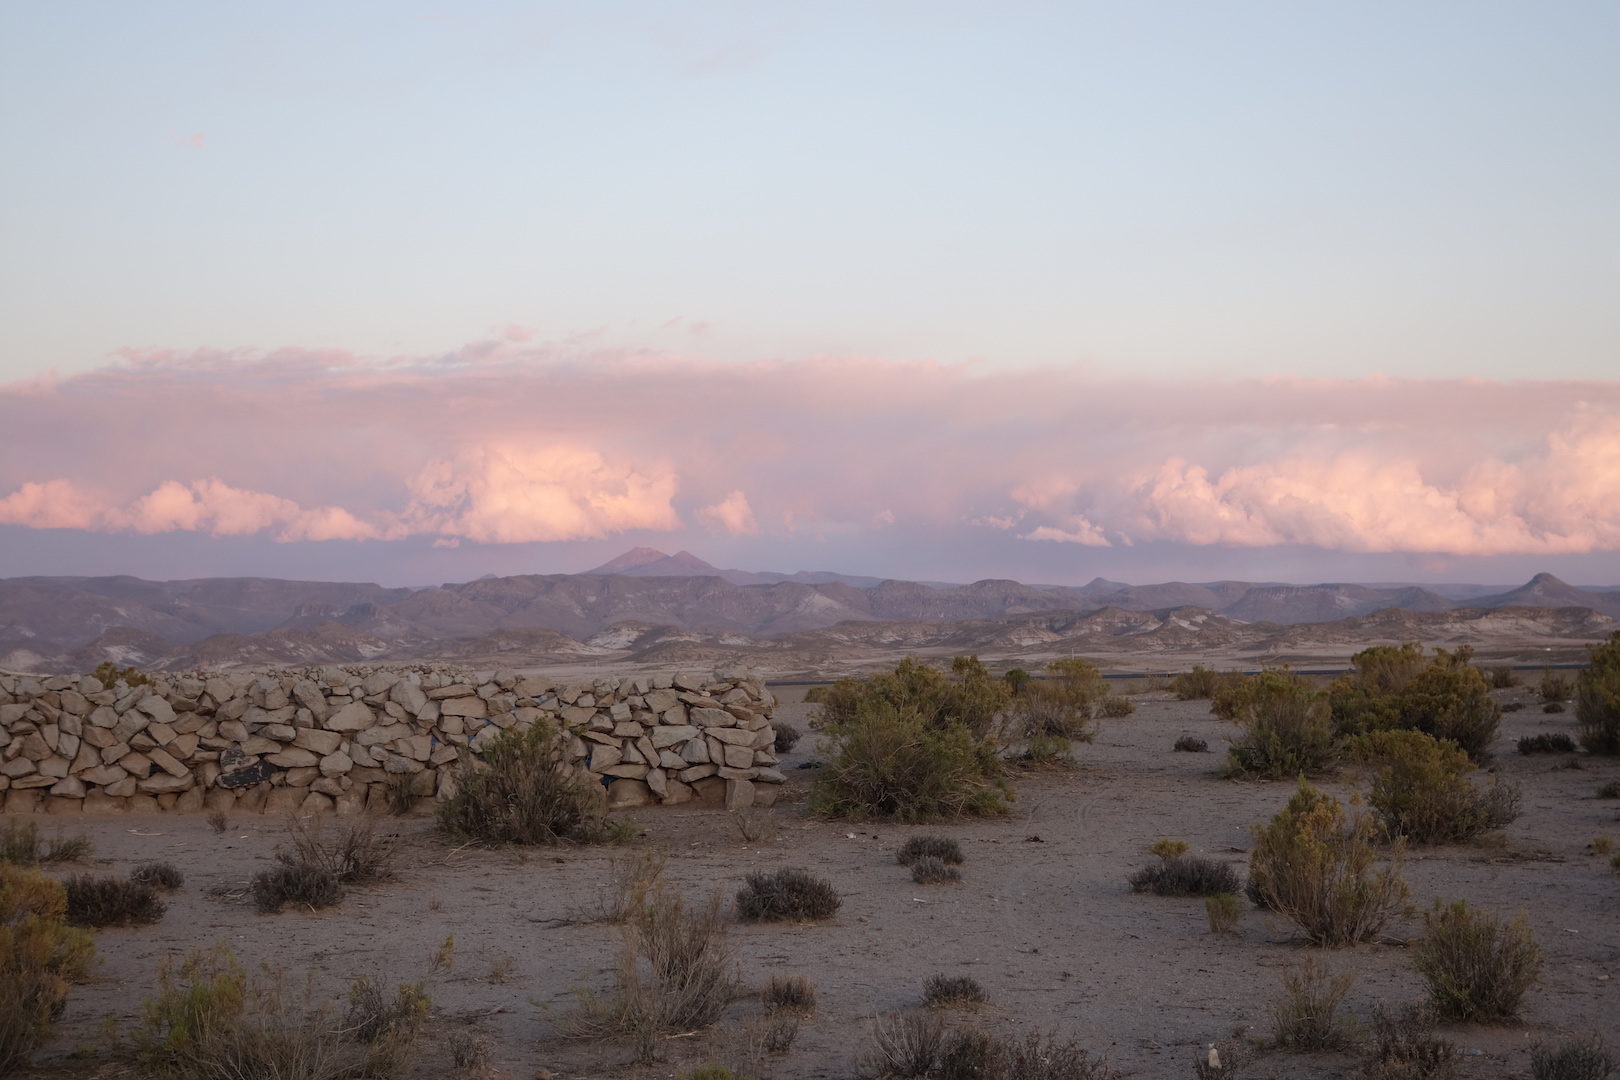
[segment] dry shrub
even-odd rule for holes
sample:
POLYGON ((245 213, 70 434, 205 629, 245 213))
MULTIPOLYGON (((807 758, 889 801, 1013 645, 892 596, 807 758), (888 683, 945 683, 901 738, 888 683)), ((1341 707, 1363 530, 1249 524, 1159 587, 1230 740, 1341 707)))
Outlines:
POLYGON ((1129 882, 1134 892, 1149 892, 1162 896, 1197 896, 1206 897, 1240 891, 1241 882, 1231 864, 1194 855, 1180 855, 1147 865, 1130 876, 1129 882))
POLYGON ((787 977, 773 976, 760 993, 761 1002, 767 1013, 786 1010, 807 1014, 814 1011, 816 1003, 816 989, 813 981, 801 974, 787 977))
POLYGON ((1136 704, 1127 697, 1110 695, 1102 700, 1099 706, 1099 714, 1106 718, 1122 718, 1133 714, 1136 710, 1136 704))
POLYGON ((184 885, 184 874, 171 863, 159 862, 147 862, 136 866, 129 875, 131 880, 149 885, 156 889, 164 891, 176 891, 184 885))
POLYGON ((1520 737, 1517 744, 1518 753, 1525 756, 1546 753, 1574 753, 1577 748, 1573 739, 1565 733, 1557 733, 1541 733, 1531 736, 1520 737))
POLYGON ((663 852, 649 850, 627 854, 609 859, 609 882, 598 898, 595 909, 589 916, 592 920, 616 924, 625 922, 630 916, 643 908, 651 891, 659 882, 666 865, 667 857, 663 852))
POLYGON ((1491 689, 1509 689, 1520 685, 1520 679, 1512 667, 1505 665, 1496 665, 1487 669, 1486 673, 1491 689))
POLYGON ((1590 648, 1589 665, 1578 674, 1575 688, 1576 714, 1579 725, 1579 739, 1584 748, 1594 754, 1620 755, 1620 631, 1616 631, 1604 645, 1590 648))
POLYGON ((1116 1075, 1104 1058, 1095 1058, 1072 1042, 1060 1043, 1052 1036, 1032 1031, 1020 1040, 1007 1039, 972 1028, 949 1028, 937 1013, 924 1011, 877 1016, 873 1024, 872 1047, 862 1062, 865 1074, 880 1080, 1071 1080, 1110 1080, 1116 1075))
POLYGON ((1566 708, 1564 704, 1560 702, 1547 702, 1542 707, 1542 712, 1546 714, 1556 714, 1565 712, 1566 708))
POLYGON ((216 835, 224 835, 229 828, 229 821, 225 813, 220 810, 213 810, 207 814, 205 820, 209 826, 216 835))
POLYGON ((1295 922, 1312 944, 1335 947, 1371 940, 1391 918, 1403 911, 1409 891, 1399 875, 1404 853, 1401 840, 1397 840, 1391 866, 1376 871, 1377 855, 1372 843, 1373 825, 1361 816, 1349 821, 1336 799, 1303 780, 1285 808, 1265 826, 1256 827, 1249 879, 1264 905, 1295 922))
POLYGON ((658 1038, 669 1033, 698 1030, 712 1025, 731 1002, 740 996, 740 985, 733 972, 723 903, 718 890, 702 908, 688 908, 680 892, 656 885, 626 926, 626 940, 616 960, 616 987, 604 999, 587 990, 579 990, 580 1006, 562 1018, 563 1031, 574 1037, 601 1038, 624 1036, 631 1038, 638 1063, 655 1061, 658 1038))
POLYGON ((1431 1005, 1441 1021, 1501 1022, 1515 1017, 1521 998, 1538 977, 1542 961, 1541 952, 1522 913, 1504 926, 1491 914, 1471 909, 1464 899, 1445 906, 1437 899, 1433 909, 1425 914, 1425 932, 1412 959, 1413 966, 1429 985, 1431 1005))
POLYGON ((1476 767, 1455 743, 1412 730, 1396 729, 1371 732, 1356 738, 1352 745, 1357 757, 1374 768, 1369 801, 1386 834, 1426 845, 1467 841, 1487 830, 1504 827, 1517 817, 1517 790, 1494 779, 1489 789, 1477 790, 1468 778, 1476 767))
POLYGON ((1572 688, 1570 679, 1560 672, 1545 668, 1537 688, 1538 694, 1545 704, 1563 703, 1569 701, 1572 695, 1572 688))
POLYGON ((133 926, 155 923, 161 919, 166 908, 151 884, 127 878, 84 874, 68 876, 63 882, 67 896, 67 920, 71 925, 85 927, 133 926))
POLYGON ((910 866, 923 857, 933 857, 946 864, 962 864, 965 860, 959 843, 954 839, 930 835, 909 837, 897 852, 897 862, 903 866, 910 866))
POLYGON ((750 843, 775 841, 779 834, 779 827, 776 819, 769 809, 749 808, 733 812, 730 816, 744 841, 750 843))
POLYGON ((761 1048, 768 1054, 780 1055, 789 1052, 798 1034, 801 1022, 797 1015, 788 1014, 771 1017, 761 1039, 761 1048))
POLYGON ((747 921, 818 920, 832 917, 841 905, 841 900, 832 884, 801 869, 783 869, 772 872, 751 872, 746 876, 744 888, 738 891, 736 899, 738 916, 747 921))
POLYGON ((1171 691, 1182 701, 1212 699, 1221 688, 1226 680, 1214 669, 1196 664, 1191 671, 1177 674, 1171 682, 1171 691))
POLYGON ((365 978, 353 984, 347 1018, 340 1022, 334 1003, 314 1000, 307 984, 303 994, 290 992, 284 972, 267 967, 251 977, 223 942, 210 950, 191 949, 176 971, 172 956, 158 968, 158 994, 145 1000, 143 1021, 134 1033, 135 1060, 144 1074, 171 1080, 347 1080, 360 1077, 390 1080, 409 1074, 417 1033, 430 1005, 419 986, 401 986, 391 1000, 365 978))
POLYGON ((1409 1008, 1397 1015, 1381 1005, 1375 1006, 1371 1021, 1372 1039, 1369 1056, 1356 1076, 1361 1080, 1447 1080, 1456 1074, 1457 1044, 1434 1034, 1435 1021, 1432 1011, 1426 1007, 1409 1008))
POLYGON ((484 1040, 473 1032, 465 1030, 456 1030, 451 1033, 447 1041, 451 1054, 452 1064, 458 1076, 483 1076, 487 1069, 488 1047, 484 1040))
POLYGON ((1334 722, 1339 733, 1349 735, 1404 727, 1456 742, 1472 759, 1479 760, 1487 751, 1498 730, 1502 710, 1483 674, 1468 663, 1473 651, 1466 645, 1453 653, 1437 648, 1433 657, 1425 658, 1421 645, 1409 643, 1400 647, 1378 646, 1353 655, 1354 673, 1336 680, 1327 690, 1334 722))
POLYGON ((1620 780, 1611 780, 1598 789, 1595 797, 1601 799, 1620 799, 1620 780))
POLYGON ((988 994, 978 981, 968 976, 949 977, 938 973, 925 981, 923 998, 925 1005, 932 1008, 947 1007, 975 1006, 988 1002, 988 994))
POLYGON ((1208 752, 1209 748, 1207 741, 1201 738, 1185 735, 1176 740, 1173 746, 1173 750, 1179 752, 1188 752, 1201 753, 1208 752))
POLYGON ((1557 1046, 1535 1045, 1531 1053, 1531 1075, 1534 1080, 1607 1080, 1617 1065, 1600 1036, 1593 1037, 1568 1040, 1557 1046))
POLYGON ((67 895, 62 884, 35 871, 0 862, 0 1076, 25 1066, 34 1050, 48 1038, 51 1026, 64 1010, 70 983, 84 979, 95 954, 94 938, 86 932, 66 925, 67 895))
POLYGON ((26 867, 47 863, 79 860, 93 853, 93 843, 85 836, 64 837, 59 834, 48 842, 40 838, 36 823, 26 819, 9 817, 0 827, 0 863, 26 867))
POLYGON ((1272 1003, 1273 1042, 1275 1046, 1302 1051, 1312 1051, 1341 1048, 1349 1039, 1349 1025, 1337 1016, 1337 1010, 1354 982, 1349 974, 1333 976, 1325 963, 1315 957, 1307 957, 1299 967, 1283 974, 1284 991, 1281 997, 1272 1003))
POLYGON ((439 827, 454 837, 491 843, 544 844, 596 842, 606 837, 602 790, 564 760, 564 746, 551 726, 537 723, 524 730, 514 727, 506 730, 484 747, 481 760, 467 755, 454 769, 454 794, 438 806, 439 827))
POLYGON ((802 738, 804 733, 796 726, 785 722, 780 722, 775 725, 775 735, 773 745, 774 752, 780 754, 789 753, 802 738))
POLYGON ((1230 775, 1278 779, 1291 776, 1314 775, 1330 771, 1336 766, 1341 747, 1334 733, 1328 703, 1304 678, 1287 671, 1271 670, 1250 678, 1217 696, 1222 713, 1243 730, 1229 745, 1227 770, 1230 775))
POLYGON ((278 865, 255 875, 252 888, 256 905, 262 913, 278 913, 287 903, 318 909, 339 903, 346 888, 388 881, 395 876, 393 865, 398 853, 399 837, 378 833, 375 819, 365 815, 349 822, 329 826, 317 816, 308 823, 289 817, 289 845, 276 851, 278 865))
POLYGON ((385 805, 389 814, 396 816, 404 816, 409 814, 415 806, 416 798, 412 791, 412 775, 402 773, 390 773, 384 782, 385 805))
POLYGON ((912 865, 912 880, 919 884, 936 884, 959 881, 961 876, 959 870, 932 856, 923 856, 912 865))
POLYGON ((1229 891, 1205 898, 1206 917, 1212 933, 1230 933, 1234 931, 1241 917, 1241 906, 1237 896, 1229 891))

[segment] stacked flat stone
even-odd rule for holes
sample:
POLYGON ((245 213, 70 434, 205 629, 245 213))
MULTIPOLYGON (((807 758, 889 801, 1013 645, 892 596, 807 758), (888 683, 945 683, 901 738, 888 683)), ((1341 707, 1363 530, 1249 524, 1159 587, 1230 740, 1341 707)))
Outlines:
POLYGON ((105 685, 94 676, 0 675, 0 788, 7 812, 102 812, 217 809, 234 811, 355 813, 387 801, 391 787, 404 784, 414 796, 448 798, 455 787, 450 767, 465 750, 475 755, 503 730, 545 722, 558 729, 567 762, 605 788, 610 807, 723 799, 729 808, 771 804, 783 778, 774 755, 773 696, 745 667, 723 673, 608 677, 567 684, 505 670, 477 673, 435 665, 340 667, 262 673, 153 675, 150 683, 105 685))

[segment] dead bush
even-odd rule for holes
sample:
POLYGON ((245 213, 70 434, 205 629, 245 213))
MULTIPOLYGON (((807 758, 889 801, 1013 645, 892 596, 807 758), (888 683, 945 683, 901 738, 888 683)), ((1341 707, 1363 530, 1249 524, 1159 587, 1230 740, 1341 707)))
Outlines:
POLYGON ((459 1075, 474 1076, 483 1076, 487 1067, 488 1047, 484 1040, 473 1032, 464 1029, 453 1031, 450 1035, 448 1041, 453 1066, 459 1075))
POLYGON ((1405 852, 1398 838, 1390 867, 1375 870, 1377 855, 1372 843, 1373 825, 1360 815, 1348 822, 1337 800, 1302 780, 1288 804, 1269 824, 1254 829, 1255 841, 1250 864, 1250 880, 1265 906, 1292 920, 1313 944, 1332 947, 1354 944, 1373 938, 1391 918, 1404 910, 1409 891, 1399 875, 1405 852))
POLYGON ((1176 740, 1173 747, 1173 751, 1200 753, 1209 752, 1209 747, 1207 741, 1201 738, 1185 735, 1176 740))
POLYGON ((40 838, 36 822, 24 818, 9 816, 0 825, 0 863, 26 867, 86 858, 93 853, 93 843, 86 836, 65 837, 59 834, 48 842, 40 838))
POLYGON ((0 861, 0 1075, 6 1075, 26 1065, 34 1051, 49 1037, 51 1026, 65 1008, 70 984, 84 979, 95 956, 94 938, 85 931, 66 924, 67 894, 62 884, 33 870, 0 861))
POLYGON ((1284 992, 1271 1006, 1273 1021, 1273 1046, 1301 1051, 1313 1051, 1340 1048, 1346 1044, 1350 1034, 1348 1024, 1337 1016, 1338 1009, 1353 983, 1353 978, 1347 974, 1333 976, 1326 964, 1316 957, 1307 957, 1299 967, 1283 974, 1284 992))
POLYGON ((412 790, 412 775, 403 773, 390 773, 384 783, 385 806, 389 814, 396 816, 406 816, 413 810, 416 803, 416 797, 412 790))
POLYGON ((961 847, 955 839, 929 835, 909 837, 897 852, 897 862, 903 866, 910 866, 923 857, 933 857, 944 863, 961 865, 965 860, 961 847))
POLYGON ((131 880, 149 885, 161 891, 176 891, 184 886, 184 874, 171 863, 161 862, 148 862, 136 866, 129 875, 131 880))
POLYGON ((562 1029, 571 1036, 588 1038, 629 1037, 638 1063, 656 1061, 658 1040, 669 1033, 699 1030, 713 1024, 728 1005, 740 995, 740 986, 733 972, 723 903, 717 891, 702 908, 688 908, 679 892, 658 885, 627 925, 626 940, 616 960, 614 990, 604 998, 587 991, 579 991, 580 1006, 563 1018, 562 1029))
POLYGON ((949 866, 936 857, 924 856, 916 861, 912 867, 912 880, 919 884, 936 884, 960 881, 961 874, 954 866, 949 866))
POLYGON ((1328 703, 1302 677, 1286 671, 1267 671, 1234 688, 1223 700, 1230 719, 1243 730, 1228 746, 1228 774, 1276 779, 1329 772, 1336 766, 1342 746, 1334 733, 1328 703))
POLYGON ((817 920, 831 918, 841 906, 841 899, 831 884, 801 869, 783 869, 772 872, 751 872, 746 876, 745 885, 736 895, 738 915, 746 921, 817 920))
POLYGON ((1494 779, 1488 789, 1477 789, 1468 779, 1475 766, 1454 742, 1437 740, 1419 730, 1394 729, 1373 732, 1357 737, 1352 744, 1355 757, 1374 768, 1369 802, 1387 835, 1425 844, 1464 842, 1490 829, 1503 827, 1517 817, 1517 790, 1494 779))
POLYGON ((761 1002, 767 1013, 786 1010, 807 1014, 814 1011, 816 1003, 816 989, 813 981, 801 974, 787 977, 773 976, 760 993, 761 1002))
POLYGON ((67 921, 74 926, 98 928, 113 926, 127 926, 151 924, 161 920, 166 908, 151 884, 126 878, 85 874, 68 876, 63 882, 67 896, 67 921))
POLYGON ((468 756, 454 767, 454 795, 438 804, 438 824, 444 831, 457 838, 500 844, 510 843, 523 845, 596 842, 606 837, 602 789, 566 762, 554 728, 538 722, 526 729, 508 728, 483 748, 481 759, 468 756))
POLYGON ((1555 1046, 1538 1044, 1531 1049, 1531 1073, 1533 1080, 1607 1080, 1617 1065, 1600 1036, 1587 1038, 1572 1039, 1555 1046))
POLYGON ((228 829, 229 825, 228 819, 224 812, 219 810, 213 810, 207 814, 205 820, 209 826, 216 835, 224 835, 228 829))
POLYGON ((1581 746, 1593 754, 1620 755, 1620 630, 1612 634, 1608 642, 1590 649, 1589 665, 1577 675, 1575 690, 1576 710, 1581 746))
POLYGON ((396 876, 393 866, 398 854, 399 840, 397 835, 379 833, 376 818, 361 816, 350 821, 327 825, 323 817, 315 817, 307 823, 296 818, 288 819, 290 850, 277 851, 277 858, 288 865, 313 866, 325 871, 345 887, 370 885, 391 880, 396 876))
POLYGON ((1165 857, 1140 869, 1128 879, 1133 892, 1149 892, 1162 896, 1191 896, 1208 897, 1239 892, 1242 884, 1233 866, 1228 863, 1184 853, 1165 857))
POLYGON ((609 860, 609 882, 599 895, 595 909, 589 916, 592 920, 616 924, 624 922, 643 907, 652 891, 659 882, 667 861, 666 855, 658 851, 631 852, 609 860))
POLYGON ((1576 744, 1570 736, 1561 732, 1556 733, 1539 733, 1535 735, 1521 737, 1517 744, 1518 753, 1524 756, 1547 753, 1571 753, 1577 750, 1576 744))
POLYGON ((1440 1021, 1499 1022, 1514 1018, 1523 996, 1538 977, 1542 961, 1541 952, 1522 913, 1504 926, 1492 914, 1471 909, 1464 899, 1446 905, 1437 899, 1432 910, 1425 913, 1425 930, 1411 962, 1428 984, 1432 1007, 1440 1021))
POLYGON ((1055 1080, 1111 1080, 1116 1075, 1104 1058, 1095 1058, 1072 1042, 1062 1043, 1053 1036, 1031 1031, 1021 1039, 1008 1039, 972 1028, 949 1028, 937 1013, 924 1011, 877 1016, 873 1024, 872 1047, 862 1062, 864 1074, 881 1080, 1055 1080))
POLYGON ((263 914, 278 914, 286 905, 303 906, 313 910, 336 905, 342 899, 342 888, 335 876, 330 872, 316 865, 283 863, 257 873, 252 880, 251 891, 257 909, 263 914))
POLYGON ((172 957, 159 966, 157 994, 145 1001, 143 1021, 134 1033, 134 1059, 144 1074, 169 1080, 274 1080, 293 1077, 299 1080, 400 1079, 410 1072, 418 1030, 430 1004, 418 987, 404 986, 390 999, 367 979, 357 981, 351 991, 348 1019, 340 1023, 334 1003, 314 1000, 307 985, 301 994, 290 991, 283 971, 267 967, 250 977, 229 948, 221 943, 210 950, 192 949, 177 968, 172 957))
POLYGON ((925 982, 923 997, 925 1005, 936 1008, 945 1007, 976 1006, 988 1002, 988 994, 977 980, 967 976, 948 976, 938 974, 931 977, 925 982))
POLYGON ((1426 1007, 1408 1008, 1397 1015, 1380 1004, 1375 1007, 1371 1019, 1372 1039, 1369 1054, 1357 1076, 1361 1080, 1448 1080, 1456 1074, 1457 1044, 1434 1034, 1435 1021, 1432 1011, 1426 1007))
POLYGON ((761 1039, 761 1047, 765 1053, 776 1055, 785 1054, 790 1051, 799 1031, 801 1021, 799 1016, 791 1014, 771 1016, 761 1039))
POLYGON ((785 722, 776 722, 775 727, 774 752, 780 754, 790 753, 803 736, 803 732, 796 726, 785 722))

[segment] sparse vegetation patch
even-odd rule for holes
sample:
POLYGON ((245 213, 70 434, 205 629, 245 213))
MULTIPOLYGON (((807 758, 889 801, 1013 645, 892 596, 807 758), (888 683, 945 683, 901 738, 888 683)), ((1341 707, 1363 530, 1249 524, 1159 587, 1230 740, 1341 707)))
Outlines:
POLYGON ((801 869, 782 869, 774 872, 754 872, 747 875, 745 887, 738 892, 736 899, 739 917, 749 921, 816 920, 831 918, 843 903, 830 883, 801 869))

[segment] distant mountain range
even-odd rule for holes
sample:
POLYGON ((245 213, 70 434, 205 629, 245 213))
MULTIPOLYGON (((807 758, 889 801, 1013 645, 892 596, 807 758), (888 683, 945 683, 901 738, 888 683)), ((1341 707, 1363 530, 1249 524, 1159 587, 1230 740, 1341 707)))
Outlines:
POLYGON ((884 580, 821 572, 781 574, 719 569, 685 551, 672 555, 640 547, 584 574, 507 576, 419 589, 253 578, 155 582, 129 577, 0 579, 0 668, 93 667, 102 661, 183 667, 234 662, 304 664, 394 656, 453 655, 497 635, 538 655, 593 654, 631 648, 654 628, 723 644, 730 634, 738 644, 811 633, 844 624, 943 624, 1005 619, 1050 612, 1061 623, 1101 612, 1156 613, 1170 625, 1256 624, 1274 627, 1332 623, 1389 610, 1424 613, 1497 608, 1582 609, 1620 620, 1620 589, 1582 589, 1542 573, 1515 590, 1491 592, 1481 587, 1447 587, 1463 600, 1415 585, 1168 583, 1136 586, 1098 579, 1083 587, 1039 586, 989 579, 965 585, 884 580))

